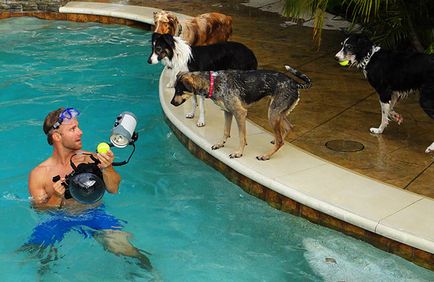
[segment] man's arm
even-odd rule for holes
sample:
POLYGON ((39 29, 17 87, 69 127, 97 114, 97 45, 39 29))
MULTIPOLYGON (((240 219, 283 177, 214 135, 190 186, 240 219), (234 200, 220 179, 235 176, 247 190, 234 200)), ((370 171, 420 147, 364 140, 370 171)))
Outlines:
POLYGON ((64 197, 65 188, 61 184, 64 179, 53 184, 53 192, 50 196, 47 192, 45 188, 46 179, 46 175, 45 171, 43 167, 37 167, 32 170, 29 176, 28 182, 28 186, 29 192, 32 198, 33 205, 37 208, 46 209, 46 208, 61 207, 64 197))
POLYGON ((113 153, 110 149, 107 153, 97 154, 99 160, 100 160, 101 164, 99 164, 99 166, 101 170, 103 175, 103 179, 106 186, 106 190, 110 193, 118 193, 119 187, 119 186, 121 179, 120 175, 115 171, 112 165, 113 159, 114 161, 114 155, 113 153))
POLYGON ((121 179, 120 175, 116 172, 112 166, 109 166, 109 167, 102 169, 103 178, 106 185, 106 190, 110 193, 118 193, 120 181, 121 179))

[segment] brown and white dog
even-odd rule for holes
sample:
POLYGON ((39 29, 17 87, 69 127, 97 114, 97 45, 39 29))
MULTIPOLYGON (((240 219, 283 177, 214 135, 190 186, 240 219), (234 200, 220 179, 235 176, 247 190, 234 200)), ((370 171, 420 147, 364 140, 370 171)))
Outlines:
POLYGON ((246 126, 247 108, 252 104, 268 96, 272 98, 268 110, 268 118, 274 134, 274 147, 268 153, 255 157, 259 160, 268 160, 278 150, 283 146, 284 140, 292 126, 287 118, 287 116, 297 104, 299 99, 299 90, 311 87, 311 80, 304 74, 288 66, 285 66, 286 70, 304 82, 302 83, 297 82, 283 73, 269 70, 249 70, 245 71, 237 70, 229 70, 214 72, 194 72, 180 73, 175 87, 175 92, 171 102, 174 106, 179 106, 194 94, 203 96, 212 100, 216 104, 221 107, 224 112, 225 120, 223 139, 218 143, 212 146, 213 151, 223 147, 230 135, 230 130, 233 116, 238 123, 239 136, 239 149, 228 156, 231 158, 238 158, 242 156, 246 143, 246 126))
POLYGON ((199 15, 191 19, 184 20, 180 22, 175 14, 164 10, 154 12, 154 22, 155 28, 154 33, 165 34, 169 34, 181 37, 189 46, 197 46, 208 45, 227 41, 232 33, 232 17, 219 13, 212 12, 199 15))

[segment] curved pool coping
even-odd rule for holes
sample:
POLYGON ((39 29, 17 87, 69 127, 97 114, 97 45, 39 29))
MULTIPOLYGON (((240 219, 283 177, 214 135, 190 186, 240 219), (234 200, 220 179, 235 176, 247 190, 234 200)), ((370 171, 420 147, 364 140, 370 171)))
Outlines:
MULTIPOLYGON (((256 161, 255 156, 268 150, 271 146, 268 142, 274 138, 270 133, 252 122, 247 121, 247 135, 248 145, 242 158, 230 159, 227 154, 236 149, 238 141, 237 134, 230 138, 225 147, 219 150, 211 150, 211 145, 221 138, 223 127, 223 114, 211 101, 206 101, 206 117, 207 123, 205 127, 196 127, 194 119, 185 119, 189 105, 178 107, 169 104, 174 90, 166 87, 168 70, 164 69, 160 77, 159 92, 161 105, 169 125, 181 141, 196 155, 210 163, 248 192, 268 201, 273 206, 307 218, 314 222, 331 227, 367 241, 380 248, 399 255, 430 269, 434 269, 434 218, 431 213, 434 209, 434 200, 378 181, 356 173, 319 158, 287 142, 269 161, 256 161)), ((159 9, 137 6, 73 1, 60 8, 61 13, 83 14, 104 16, 128 19, 153 25, 153 12, 159 9)), ((231 131, 236 132, 234 124, 231 131)), ((189 16, 177 14, 181 17, 189 16)))

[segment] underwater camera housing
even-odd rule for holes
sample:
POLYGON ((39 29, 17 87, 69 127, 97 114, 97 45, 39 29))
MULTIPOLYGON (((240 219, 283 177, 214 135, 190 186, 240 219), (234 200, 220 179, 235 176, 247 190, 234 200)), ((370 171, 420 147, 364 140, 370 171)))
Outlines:
MULTIPOLYGON (((91 154, 83 154, 88 155, 95 162, 91 163, 82 163, 77 166, 76 167, 72 160, 73 155, 70 160, 71 166, 74 171, 65 177, 65 181, 61 183, 65 188, 65 193, 64 195, 65 199, 73 198, 81 203, 88 204, 92 204, 99 201, 103 196, 105 192, 105 182, 104 184, 102 173, 98 166, 100 161, 91 154)), ((58 175, 52 178, 54 183, 60 180, 60 176, 58 175)))

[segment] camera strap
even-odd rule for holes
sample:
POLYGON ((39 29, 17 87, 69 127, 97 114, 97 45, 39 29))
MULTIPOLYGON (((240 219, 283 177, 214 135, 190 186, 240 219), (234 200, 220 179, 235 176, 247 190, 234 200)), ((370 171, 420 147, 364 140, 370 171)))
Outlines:
MULTIPOLYGON (((94 155, 90 153, 79 153, 82 155, 86 155, 90 157, 94 162, 95 163, 87 163, 89 164, 93 164, 97 165, 101 162, 95 157, 94 156, 94 155)), ((80 164, 77 166, 75 165, 73 161, 72 162, 73 157, 77 155, 77 153, 75 154, 73 154, 70 159, 70 164, 74 171, 77 171, 77 168, 82 164, 80 164)))
POLYGON ((70 164, 73 169, 72 175, 83 173, 90 173, 94 174, 103 180, 103 176, 101 171, 98 166, 100 162, 93 154, 89 153, 80 153, 80 154, 89 156, 91 160, 95 161, 92 163, 84 163, 84 162, 77 165, 76 166, 72 160, 73 158, 76 154, 72 155, 70 160, 70 164))

